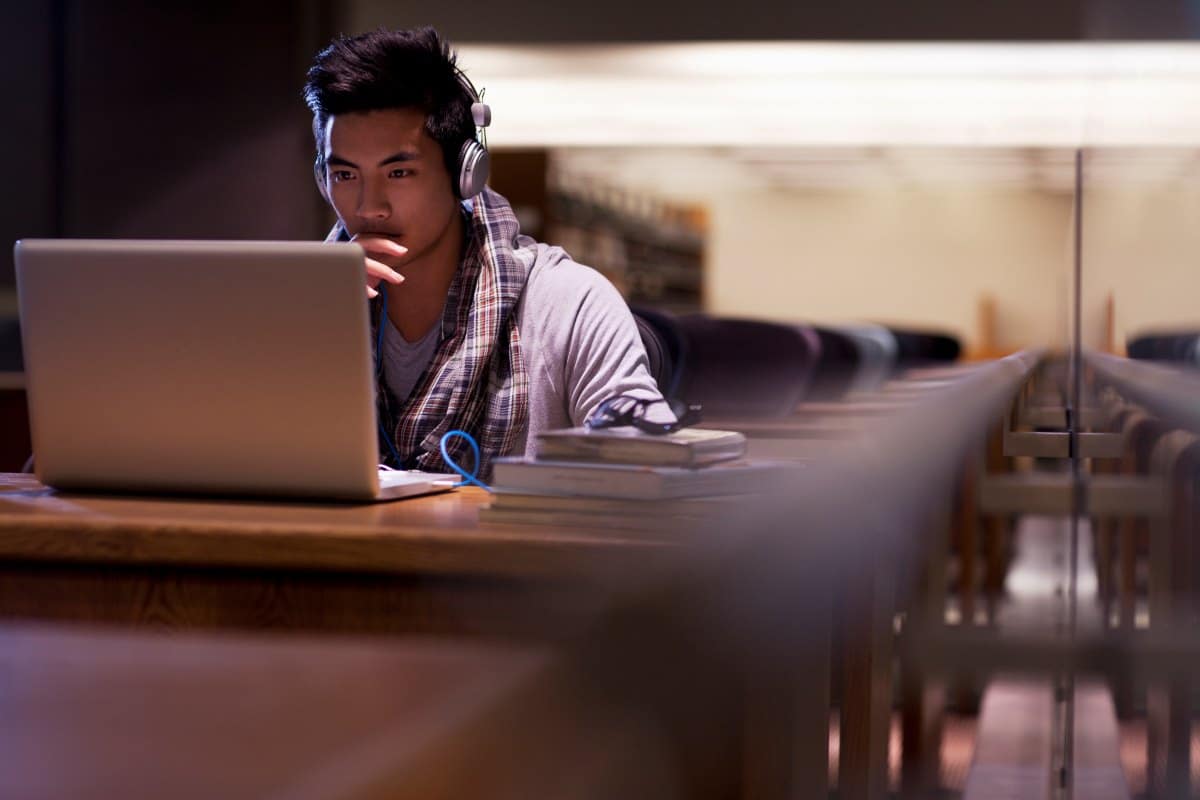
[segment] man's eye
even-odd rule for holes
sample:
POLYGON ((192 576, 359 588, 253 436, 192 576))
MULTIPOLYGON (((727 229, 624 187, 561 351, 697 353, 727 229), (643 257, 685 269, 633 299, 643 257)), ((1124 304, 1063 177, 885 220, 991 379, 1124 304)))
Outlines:
POLYGON ((410 176, 414 173, 411 169, 397 168, 390 171, 389 177, 396 178, 401 178, 410 176))
POLYGON ((349 180, 353 178, 352 173, 348 170, 335 170, 330 173, 331 180, 334 182, 341 182, 349 180))

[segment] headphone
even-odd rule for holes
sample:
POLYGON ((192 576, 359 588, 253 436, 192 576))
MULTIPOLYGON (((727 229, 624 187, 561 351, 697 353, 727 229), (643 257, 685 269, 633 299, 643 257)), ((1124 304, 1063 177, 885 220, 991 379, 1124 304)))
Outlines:
POLYGON ((458 161, 457 191, 460 198, 465 199, 477 195, 485 187, 490 171, 490 156, 486 148, 486 135, 485 130, 491 123, 491 107, 482 102, 481 96, 462 70, 456 67, 456 73, 460 84, 470 97, 472 119, 482 139, 474 137, 467 139, 460 150, 458 161))
MULTIPOLYGON (((491 108, 481 100, 481 96, 462 70, 455 66, 456 77, 460 86, 467 94, 471 102, 470 108, 473 122, 478 131, 477 136, 468 138, 462 145, 456 163, 457 171, 454 187, 460 199, 470 198, 480 193, 486 185, 490 171, 490 156, 486 147, 486 128, 491 124, 491 108)), ((319 154, 313 166, 319 192, 327 202, 331 202, 325 186, 323 158, 319 154)))

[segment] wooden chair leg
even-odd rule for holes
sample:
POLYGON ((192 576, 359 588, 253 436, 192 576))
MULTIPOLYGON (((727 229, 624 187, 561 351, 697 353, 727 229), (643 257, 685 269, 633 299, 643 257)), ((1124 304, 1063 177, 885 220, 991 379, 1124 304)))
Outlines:
MULTIPOLYGON (((1169 502, 1166 514, 1149 526, 1150 602, 1150 624, 1157 632, 1170 636, 1176 629, 1189 630, 1193 621, 1191 613, 1193 584, 1192 563, 1194 548, 1194 481, 1200 458, 1200 439, 1190 433, 1176 431, 1162 437, 1151 458, 1154 473, 1163 477, 1169 488, 1169 502)), ((1186 798, 1191 796, 1191 751, 1192 677, 1188 672, 1176 669, 1167 674, 1152 677, 1147 690, 1147 792, 1150 797, 1186 798)))
POLYGON ((1130 518, 1120 520, 1118 532, 1118 549, 1119 572, 1118 593, 1119 626, 1123 631, 1132 632, 1135 626, 1136 598, 1136 549, 1138 521, 1130 518))
POLYGON ((996 616, 1003 594, 1008 562, 1009 539, 1012 527, 1010 518, 1006 516, 990 515, 983 521, 986 541, 986 560, 984 580, 985 597, 989 624, 995 624, 996 616))
MULTIPOLYGON (((901 797, 917 799, 934 796, 939 789, 941 745, 945 710, 945 680, 930 671, 927 666, 912 659, 902 659, 900 687, 901 717, 901 797)), ((934 525, 926 559, 920 572, 908 611, 906 630, 939 631, 945 627, 946 579, 950 533, 953 526, 953 507, 943 512, 941 524, 934 525)))
POLYGON ((1113 592, 1112 570, 1113 522, 1108 518, 1094 518, 1092 524, 1094 535, 1094 552, 1097 580, 1098 599, 1101 605, 1102 623, 1106 629, 1110 626, 1113 592))
POLYGON ((865 571, 864 577, 848 589, 845 601, 845 657, 840 739, 839 776, 839 797, 843 800, 872 800, 886 796, 888 789, 888 745, 892 704, 893 626, 895 588, 893 575, 888 566, 877 561, 865 571))
POLYGON ((972 464, 965 469, 957 506, 956 523, 960 545, 960 568, 957 589, 959 597, 960 625, 972 627, 975 623, 975 606, 978 563, 980 518, 979 518, 976 494, 977 490, 978 468, 972 464))

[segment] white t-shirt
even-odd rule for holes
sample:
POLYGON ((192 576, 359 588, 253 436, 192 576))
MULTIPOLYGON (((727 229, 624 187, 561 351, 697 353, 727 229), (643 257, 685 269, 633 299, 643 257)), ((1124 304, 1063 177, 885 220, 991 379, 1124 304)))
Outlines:
POLYGON ((383 370, 385 383, 392 395, 399 403, 403 403, 409 396, 427 365, 431 362, 440 340, 440 324, 433 325, 427 333, 416 342, 408 343, 390 319, 386 319, 381 322, 384 326, 383 337, 383 370))

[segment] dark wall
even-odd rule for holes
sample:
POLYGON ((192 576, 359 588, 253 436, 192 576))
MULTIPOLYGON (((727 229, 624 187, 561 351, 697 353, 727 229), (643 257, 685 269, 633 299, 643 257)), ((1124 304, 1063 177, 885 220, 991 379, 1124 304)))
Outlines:
POLYGON ((1087 32, 1089 39, 1158 40, 1194 39, 1200 36, 1200 5, 1193 0, 1091 0, 1088 5, 1087 32))
POLYGON ((5 123, 0 126, 0 152, 5 153, 6 167, 0 195, 0 289, 12 283, 11 247, 14 240, 23 236, 47 236, 56 234, 54 155, 54 8, 50 3, 0 3, 0 95, 5 99, 5 123))
POLYGON ((1200 7, 1195 0, 860 0, 846 3, 787 0, 612 0, 589 4, 528 0, 482 3, 454 3, 441 0, 345 0, 346 15, 355 29, 385 25, 397 28, 431 23, 453 40, 479 42, 568 42, 808 39, 877 41, 904 40, 1032 41, 1098 39, 1191 39, 1200 36, 1200 7))
POLYGON ((18 163, 17 190, 7 192, 2 210, 5 256, 0 265, 0 284, 12 284, 10 241, 29 236, 188 238, 309 238, 320 235, 327 220, 311 178, 312 147, 309 116, 300 95, 304 72, 315 51, 330 39, 335 24, 329 3, 316 0, 215 0, 205 3, 156 3, 127 0, 57 0, 37 8, 6 8, 0 20, 6 96, 13 97, 18 125, 3 126, 1 146, 18 163))
POLYGON ((72 236, 299 238, 313 236, 317 205, 311 174, 312 147, 309 116, 299 95, 305 67, 317 48, 309 8, 290 0, 213 0, 181 14, 177 3, 73 2, 67 37, 67 108, 65 233, 72 236))
POLYGON ((353 27, 434 25, 452 40, 480 42, 569 42, 808 39, 821 40, 1006 40, 1013 39, 1038 40, 1078 39, 1086 35, 1088 0, 860 0, 856 2, 802 2, 795 0, 612 0, 590 3, 515 0, 481 3, 445 2, 441 0, 351 0, 347 4, 353 27))

